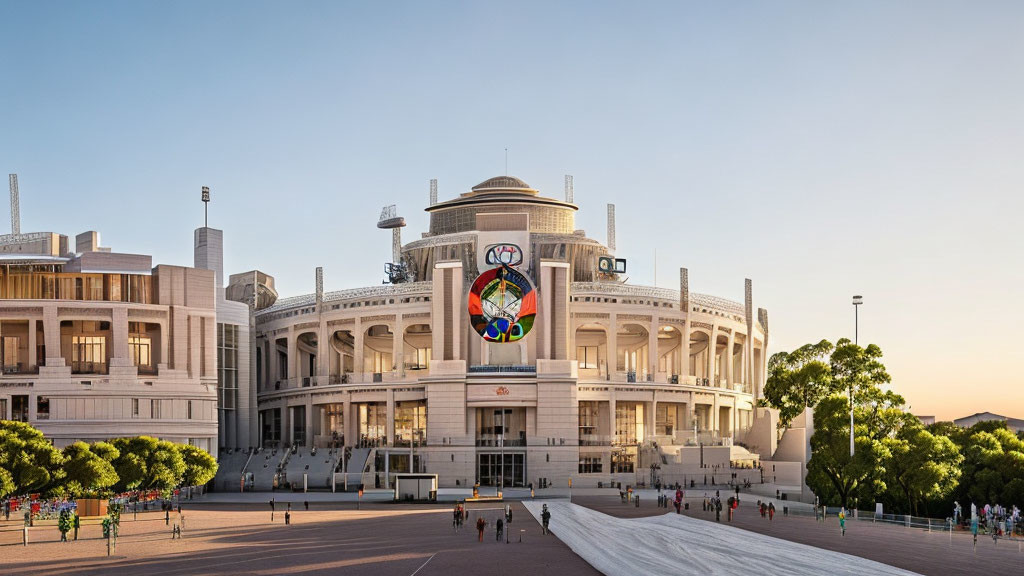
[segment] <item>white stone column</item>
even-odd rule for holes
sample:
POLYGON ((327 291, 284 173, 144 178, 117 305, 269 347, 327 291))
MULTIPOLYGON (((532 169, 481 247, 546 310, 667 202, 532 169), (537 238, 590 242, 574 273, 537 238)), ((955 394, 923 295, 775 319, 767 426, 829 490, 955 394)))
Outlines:
POLYGON ((396 314, 395 325, 393 331, 393 348, 392 353, 394 368, 399 379, 404 378, 405 373, 404 362, 404 333, 403 318, 401 314, 396 314))
POLYGON ((118 307, 111 310, 111 327, 112 339, 110 366, 131 366, 131 361, 128 348, 128 320, 127 309, 122 307, 118 307))
POLYGON ((659 359, 658 340, 659 326, 660 318, 656 315, 652 315, 652 319, 651 330, 649 330, 647 369, 648 373, 652 379, 658 373, 659 359))
POLYGON ((61 350, 60 323, 57 313, 57 305, 43 306, 44 339, 45 351, 46 356, 45 363, 47 367, 61 366, 65 365, 61 350))
POLYGON ((288 327, 286 347, 287 346, 287 365, 288 371, 287 378, 290 382, 295 382, 299 377, 299 369, 298 354, 299 356, 298 341, 294 325, 288 327))
POLYGON ((306 394, 305 399, 305 404, 304 408, 305 412, 305 433, 306 439, 305 446, 310 449, 314 445, 313 436, 313 415, 312 394, 306 394))
POLYGON ((726 362, 725 378, 728 386, 732 386, 735 381, 734 374, 734 348, 735 328, 728 335, 726 354, 725 353, 726 362))
POLYGON ((394 446, 395 438, 395 394, 394 389, 388 389, 386 397, 386 422, 387 446, 394 446))
POLYGON ((38 365, 37 352, 37 321, 33 318, 28 319, 28 355, 26 368, 30 371, 32 371, 34 367, 38 365))
POLYGON ((608 365, 607 370, 609 375, 609 379, 614 379, 614 375, 617 370, 617 314, 613 312, 609 316, 609 328, 607 342, 608 349, 607 356, 608 365))
POLYGON ((354 360, 353 373, 361 376, 364 370, 364 343, 364 337, 361 319, 357 317, 355 322, 354 335, 354 360))
POLYGON ((710 383, 715 381, 715 367, 717 343, 717 324, 714 324, 710 330, 708 350, 707 368, 708 366, 707 377, 710 383))

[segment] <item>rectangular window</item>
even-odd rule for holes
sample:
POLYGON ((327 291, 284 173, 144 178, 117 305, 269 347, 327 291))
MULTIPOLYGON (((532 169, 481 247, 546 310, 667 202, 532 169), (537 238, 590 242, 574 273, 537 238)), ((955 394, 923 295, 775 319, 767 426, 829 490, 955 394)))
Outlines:
POLYGON ((19 350, 20 338, 11 336, 4 336, 0 342, 2 346, 3 368, 3 374, 15 374, 21 372, 21 364, 19 361, 19 350))
POLYGON ((238 390, 238 325, 217 323, 218 385, 218 409, 224 411, 236 410, 238 390))
POLYGON ((132 402, 132 418, 139 418, 139 399, 133 397, 132 402))
POLYGON ((82 374, 101 374, 106 373, 106 336, 94 336, 72 335, 72 372, 82 374))
POLYGON ((612 452, 612 473, 634 473, 635 467, 636 454, 632 454, 626 451, 612 452))
POLYGON ((151 399, 150 403, 151 411, 151 417, 154 419, 161 419, 161 401, 156 399, 151 399))
POLYGON ((597 434, 598 421, 599 417, 599 403, 596 401, 579 401, 579 436, 581 442, 589 442, 593 440, 592 436, 597 434))
POLYGON ((663 436, 672 436, 676 428, 676 406, 671 404, 660 404, 657 406, 656 419, 656 434, 663 436))
POLYGON ((580 456, 578 472, 581 474, 594 473, 602 473, 603 467, 601 457, 590 457, 580 456))
POLYGON ((152 370, 152 341, 150 337, 136 336, 129 336, 128 342, 130 353, 134 365, 139 368, 140 372, 152 370))
POLYGON ((7 411, 7 400, 4 398, 0 398, 0 420, 8 420, 7 411))
POLYGON ((48 420, 50 415, 50 409, 49 398, 42 396, 37 396, 37 405, 36 420, 48 420))
POLYGON ((29 395, 14 395, 12 398, 12 416, 10 420, 22 422, 28 422, 29 418, 29 395))
POLYGON ((578 368, 583 369, 598 369, 598 346, 577 346, 577 354, 578 368))
POLYGON ((187 403, 187 410, 186 419, 192 420, 193 416, 193 411, 192 409, 193 405, 191 400, 190 399, 187 403))

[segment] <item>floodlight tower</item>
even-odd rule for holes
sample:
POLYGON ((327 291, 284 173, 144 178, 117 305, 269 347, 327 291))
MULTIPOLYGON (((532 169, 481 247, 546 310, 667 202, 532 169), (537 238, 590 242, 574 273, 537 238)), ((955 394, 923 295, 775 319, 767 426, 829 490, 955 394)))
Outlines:
POLYGON ((17 174, 9 174, 10 197, 11 213, 11 219, 12 235, 20 235, 20 207, 19 198, 18 179, 17 174))
POLYGON ((401 228, 406 226, 405 218, 397 215, 396 205, 388 205, 383 208, 378 222, 377 227, 381 229, 388 229, 392 230, 392 263, 401 263, 401 228))

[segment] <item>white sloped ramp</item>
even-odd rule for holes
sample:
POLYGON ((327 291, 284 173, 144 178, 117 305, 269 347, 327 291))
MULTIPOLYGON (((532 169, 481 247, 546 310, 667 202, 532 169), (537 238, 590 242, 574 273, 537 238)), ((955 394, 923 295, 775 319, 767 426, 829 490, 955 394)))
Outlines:
MULTIPOLYGON (((674 514, 632 519, 620 519, 564 501, 547 501, 551 516, 550 529, 576 553, 598 570, 609 576, 655 575, 734 576, 769 575, 812 576, 913 576, 914 573, 866 559, 784 540, 728 526, 674 514)), ((539 501, 523 501, 524 506, 539 520, 543 503, 539 501)))

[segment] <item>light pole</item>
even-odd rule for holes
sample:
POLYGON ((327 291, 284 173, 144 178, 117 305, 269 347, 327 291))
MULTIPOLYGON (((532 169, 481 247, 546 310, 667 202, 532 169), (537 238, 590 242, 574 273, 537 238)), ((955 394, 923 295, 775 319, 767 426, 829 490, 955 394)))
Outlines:
MULTIPOLYGON (((850 414, 850 453, 851 459, 854 455, 854 415, 853 392, 853 382, 851 378, 849 390, 850 414)), ((852 301, 855 311, 855 345, 858 345, 858 321, 859 323, 858 314, 859 306, 863 304, 863 299, 861 295, 854 295, 852 301)))

